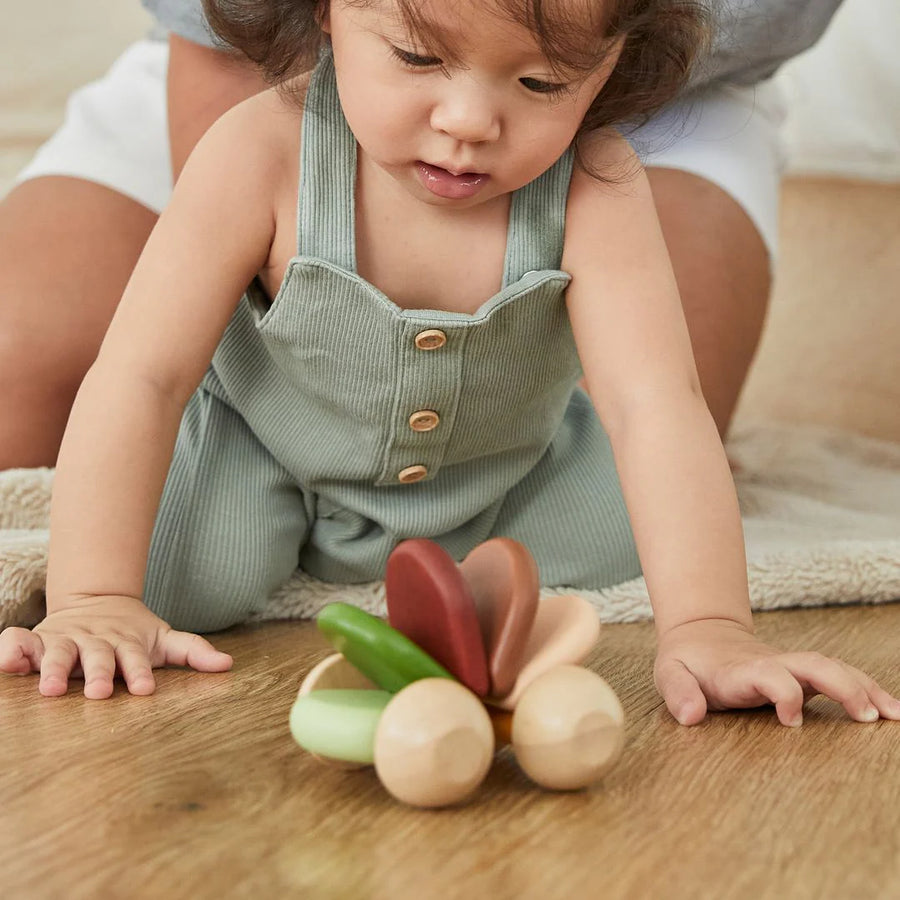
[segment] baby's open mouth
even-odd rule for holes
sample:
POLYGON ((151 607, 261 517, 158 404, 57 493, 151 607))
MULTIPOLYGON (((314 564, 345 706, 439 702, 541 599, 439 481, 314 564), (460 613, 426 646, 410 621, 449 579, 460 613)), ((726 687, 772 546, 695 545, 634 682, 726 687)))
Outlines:
POLYGON ((466 199, 473 196, 479 192, 489 179, 487 173, 469 172, 453 173, 448 169, 421 161, 417 161, 416 169, 423 184, 432 194, 449 199, 466 199))

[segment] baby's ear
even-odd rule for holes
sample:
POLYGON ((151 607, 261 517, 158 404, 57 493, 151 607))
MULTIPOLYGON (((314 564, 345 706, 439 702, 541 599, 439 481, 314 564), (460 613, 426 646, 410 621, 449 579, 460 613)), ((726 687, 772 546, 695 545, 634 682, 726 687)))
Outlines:
POLYGON ((316 4, 316 20, 324 34, 330 34, 330 0, 319 0, 316 4))

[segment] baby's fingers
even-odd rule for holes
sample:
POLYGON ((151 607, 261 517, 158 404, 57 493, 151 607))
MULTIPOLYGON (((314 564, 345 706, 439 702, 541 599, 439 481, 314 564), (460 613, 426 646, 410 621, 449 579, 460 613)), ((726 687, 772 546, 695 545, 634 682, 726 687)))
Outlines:
POLYGON ((116 658, 112 646, 105 640, 93 638, 94 639, 83 639, 79 647, 81 663, 84 680, 84 696, 88 699, 105 699, 111 696, 113 691, 113 685, 116 669, 116 658))
POLYGON ((0 633, 0 672, 11 674, 25 675, 40 670, 41 662, 44 651, 44 646, 40 636, 28 629, 17 627, 8 627, 0 633))
POLYGON ((39 692, 45 696, 60 696, 66 693, 68 685, 68 681, 73 669, 79 661, 79 649, 75 641, 69 638, 56 637, 44 643, 44 651, 40 666, 39 692))
POLYGON ((115 655, 119 670, 125 682, 129 692, 133 695, 149 695, 155 692, 156 684, 149 655, 145 647, 138 640, 124 640, 116 646, 115 655))
POLYGON ((880 687, 876 681, 864 672, 840 660, 836 660, 851 676, 856 678, 866 691, 872 704, 878 711, 881 717, 900 721, 900 699, 896 698, 880 687))
POLYGON ((704 719, 707 709, 706 698, 696 678, 680 660, 672 659, 661 663, 657 666, 655 677, 657 687, 673 717, 682 725, 696 725, 704 719))
POLYGON ((187 632, 171 630, 163 637, 164 664, 171 665, 188 666, 198 671, 213 672, 227 671, 231 668, 233 661, 230 655, 216 650, 211 643, 201 636, 187 632))
POLYGON ((796 653, 781 655, 780 660, 800 683, 840 703, 851 717, 860 722, 871 722, 879 719, 879 709, 873 704, 865 682, 868 676, 840 662, 817 653, 796 653))
POLYGON ((778 719, 783 725, 794 727, 802 725, 802 710, 805 697, 803 687, 787 668, 774 662, 774 657, 753 662, 750 677, 750 683, 754 691, 774 705, 778 719))

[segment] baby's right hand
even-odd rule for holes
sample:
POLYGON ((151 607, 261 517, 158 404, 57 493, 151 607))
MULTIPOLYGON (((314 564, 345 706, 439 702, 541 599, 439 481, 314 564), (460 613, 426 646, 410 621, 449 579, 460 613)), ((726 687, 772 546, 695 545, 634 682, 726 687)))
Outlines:
POLYGON ((218 672, 231 669, 232 659, 228 654, 218 651, 205 639, 198 635, 174 630, 136 598, 122 596, 104 596, 84 600, 73 606, 52 612, 32 630, 12 626, 0 633, 0 672, 23 675, 40 671, 39 692, 47 697, 66 694, 69 677, 80 668, 84 677, 84 696, 91 699, 103 699, 112 695, 114 674, 122 674, 130 694, 147 695, 154 692, 156 682, 151 669, 168 665, 187 666, 199 671, 218 672))

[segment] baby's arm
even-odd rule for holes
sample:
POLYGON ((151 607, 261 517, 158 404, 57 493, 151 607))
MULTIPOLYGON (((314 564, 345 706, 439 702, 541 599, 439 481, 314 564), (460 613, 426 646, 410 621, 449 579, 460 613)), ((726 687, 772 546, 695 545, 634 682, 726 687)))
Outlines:
POLYGON ((646 178, 623 140, 597 140, 589 152, 602 171, 633 171, 635 177, 607 186, 578 171, 573 176, 568 208, 563 268, 573 274, 567 302, 589 392, 609 435, 653 607, 659 645, 656 670, 657 685, 673 715, 685 725, 701 721, 707 710, 774 703, 783 724, 799 724, 804 697, 820 691, 840 701, 854 718, 865 721, 879 715, 900 719, 900 704, 862 673, 840 662, 810 653, 780 654, 753 637, 741 520, 727 459, 701 392, 677 290, 646 178))
POLYGON ((184 170, 170 204, 159 220, 132 275, 98 356, 80 388, 61 448, 52 502, 46 619, 33 632, 10 628, 0 636, 0 670, 20 673, 41 669, 40 691, 45 694, 65 693, 69 674, 81 663, 87 697, 108 697, 117 666, 133 693, 150 693, 155 686, 151 667, 173 663, 213 670, 229 668, 231 660, 197 636, 173 631, 139 602, 151 533, 183 408, 206 370, 217 343, 245 287, 266 264, 274 234, 275 200, 284 173, 265 127, 276 99, 261 96, 241 105, 221 119, 201 141, 184 170))

